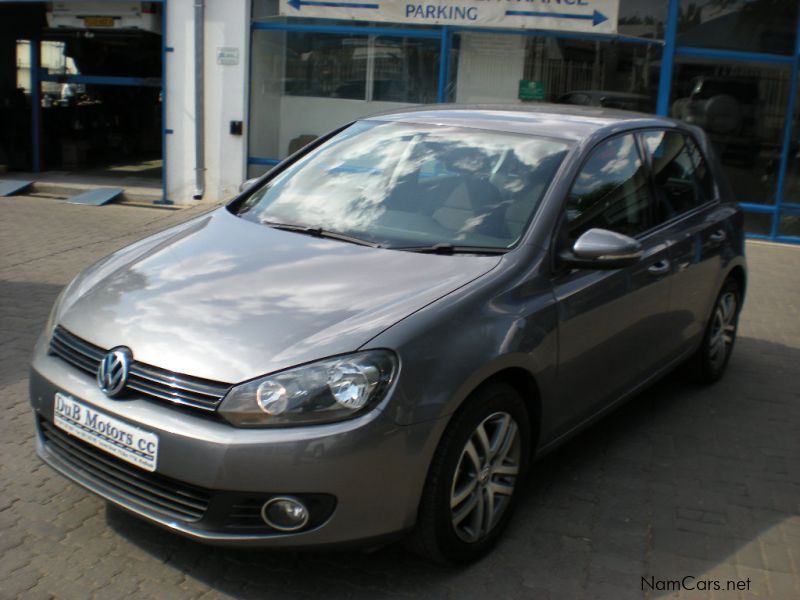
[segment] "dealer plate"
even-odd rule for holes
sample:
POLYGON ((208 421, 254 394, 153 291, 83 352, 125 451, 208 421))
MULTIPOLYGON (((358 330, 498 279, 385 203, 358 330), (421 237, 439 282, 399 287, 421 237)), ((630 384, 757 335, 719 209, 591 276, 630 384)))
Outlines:
POLYGON ((105 414, 63 393, 55 392, 54 421, 56 426, 88 443, 132 464, 151 472, 156 470, 158 450, 158 436, 152 433, 105 414))
POLYGON ((84 17, 84 23, 85 27, 89 28, 100 27, 114 27, 114 18, 105 16, 92 16, 90 17, 84 17))

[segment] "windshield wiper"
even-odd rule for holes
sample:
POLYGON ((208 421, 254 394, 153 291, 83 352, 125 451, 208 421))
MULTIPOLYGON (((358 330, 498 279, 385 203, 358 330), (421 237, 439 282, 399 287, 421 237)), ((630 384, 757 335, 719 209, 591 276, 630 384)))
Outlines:
POLYGON ((383 247, 381 244, 353 236, 316 227, 297 224, 285 223, 267 220, 264 220, 259 223, 276 229, 295 232, 313 236, 319 238, 332 239, 359 245, 377 248, 383 247))
POLYGON ((429 246, 387 246, 388 249, 422 253, 449 255, 458 254, 480 254, 493 255, 504 254, 508 252, 509 248, 501 248, 477 246, 454 245, 449 243, 440 243, 429 246))

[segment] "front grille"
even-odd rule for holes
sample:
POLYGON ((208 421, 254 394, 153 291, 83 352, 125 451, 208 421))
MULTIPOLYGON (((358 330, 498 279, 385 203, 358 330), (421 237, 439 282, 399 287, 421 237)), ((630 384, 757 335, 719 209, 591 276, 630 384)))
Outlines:
MULTIPOLYGON (((134 361, 131 365, 126 388, 140 393, 154 399, 207 411, 214 411, 230 388, 229 384, 222 383, 175 373, 149 365, 134 361)), ((50 352, 78 369, 95 376, 101 361, 107 351, 79 338, 59 325, 54 331, 50 344, 50 352)))
POLYGON ((211 500, 211 491, 185 483, 154 473, 149 473, 104 452, 62 431, 46 420, 40 419, 39 424, 47 450, 92 486, 124 499, 130 503, 171 518, 189 522, 196 522, 203 518, 211 500))

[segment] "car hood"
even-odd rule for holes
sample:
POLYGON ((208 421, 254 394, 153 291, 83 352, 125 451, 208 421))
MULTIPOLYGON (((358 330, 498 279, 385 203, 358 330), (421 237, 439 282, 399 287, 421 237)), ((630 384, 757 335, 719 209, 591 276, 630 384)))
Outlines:
POLYGON ((129 246, 88 269, 66 289, 56 320, 72 333, 103 348, 129 346, 136 360, 180 373, 232 383, 324 357, 356 350, 388 327, 421 308, 490 271, 502 259, 497 256, 443 256, 372 248, 273 229, 239 218, 222 208, 129 246))

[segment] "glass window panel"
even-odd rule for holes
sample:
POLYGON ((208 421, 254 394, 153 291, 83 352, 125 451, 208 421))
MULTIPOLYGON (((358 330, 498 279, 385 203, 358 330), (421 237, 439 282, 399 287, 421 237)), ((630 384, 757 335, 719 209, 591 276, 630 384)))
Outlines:
POLYGON ((783 54, 792 54, 794 50, 798 5, 797 0, 680 0, 677 42, 678 46, 699 47, 783 54))
POLYGON ((788 212, 788 211, 781 215, 778 230, 778 235, 800 237, 800 211, 796 211, 788 212))
POLYGON ((438 82, 439 48, 438 41, 412 38, 392 38, 315 33, 256 30, 252 34, 250 105, 249 155, 263 158, 282 159, 317 137, 363 116, 415 104, 435 101, 438 82))
POLYGON ((252 5, 252 11, 251 18, 256 21, 261 20, 266 20, 272 17, 277 17, 279 10, 279 0, 253 0, 252 5))
POLYGON ((720 159, 740 202, 773 204, 780 155, 786 103, 789 85, 789 69, 758 64, 719 61, 713 64, 696 60, 681 59, 674 67, 670 115, 700 127, 708 134, 712 147, 720 159))
POLYGON ((668 2, 661 0, 621 0, 619 6, 618 31, 622 35, 653 39, 663 39, 668 6, 668 2))
POLYGON ((772 219, 773 218, 771 214, 745 212, 744 221, 745 232, 763 235, 770 235, 771 231, 772 219))
POLYGON ((368 36, 345 36, 330 34, 290 32, 286 38, 284 93, 288 96, 307 96, 364 100, 366 96, 368 49, 368 36))
POLYGON ((468 32, 454 36, 454 61, 451 75, 456 84, 452 100, 461 103, 500 102, 520 102, 520 82, 523 80, 536 88, 537 92, 534 98, 525 97, 524 101, 541 101, 606 107, 649 112, 655 110, 661 55, 661 48, 653 45, 482 33, 468 32))
POLYGON ((637 235, 651 228, 653 224, 651 214, 652 201, 649 193, 647 180, 634 136, 630 134, 616 137, 603 143, 593 151, 574 182, 567 203, 567 229, 570 238, 574 240, 587 230, 594 228, 606 229, 631 236, 637 235))
POLYGON ((693 142, 680 133, 664 131, 650 131, 642 134, 645 147, 650 155, 656 197, 657 221, 665 221, 689 211, 714 198, 713 181, 704 160, 693 142))
POLYGON ((249 164, 247 170, 247 179, 259 177, 268 171, 272 167, 268 165, 259 165, 249 164))
POLYGON ((789 152, 787 158, 787 168, 784 181, 784 185, 783 202, 800 205, 800 97, 796 97, 794 104, 794 112, 790 142, 789 152))
POLYGON ((437 98, 440 48, 439 40, 412 38, 377 37, 373 43, 374 62, 372 100, 414 103, 434 103, 437 98))

